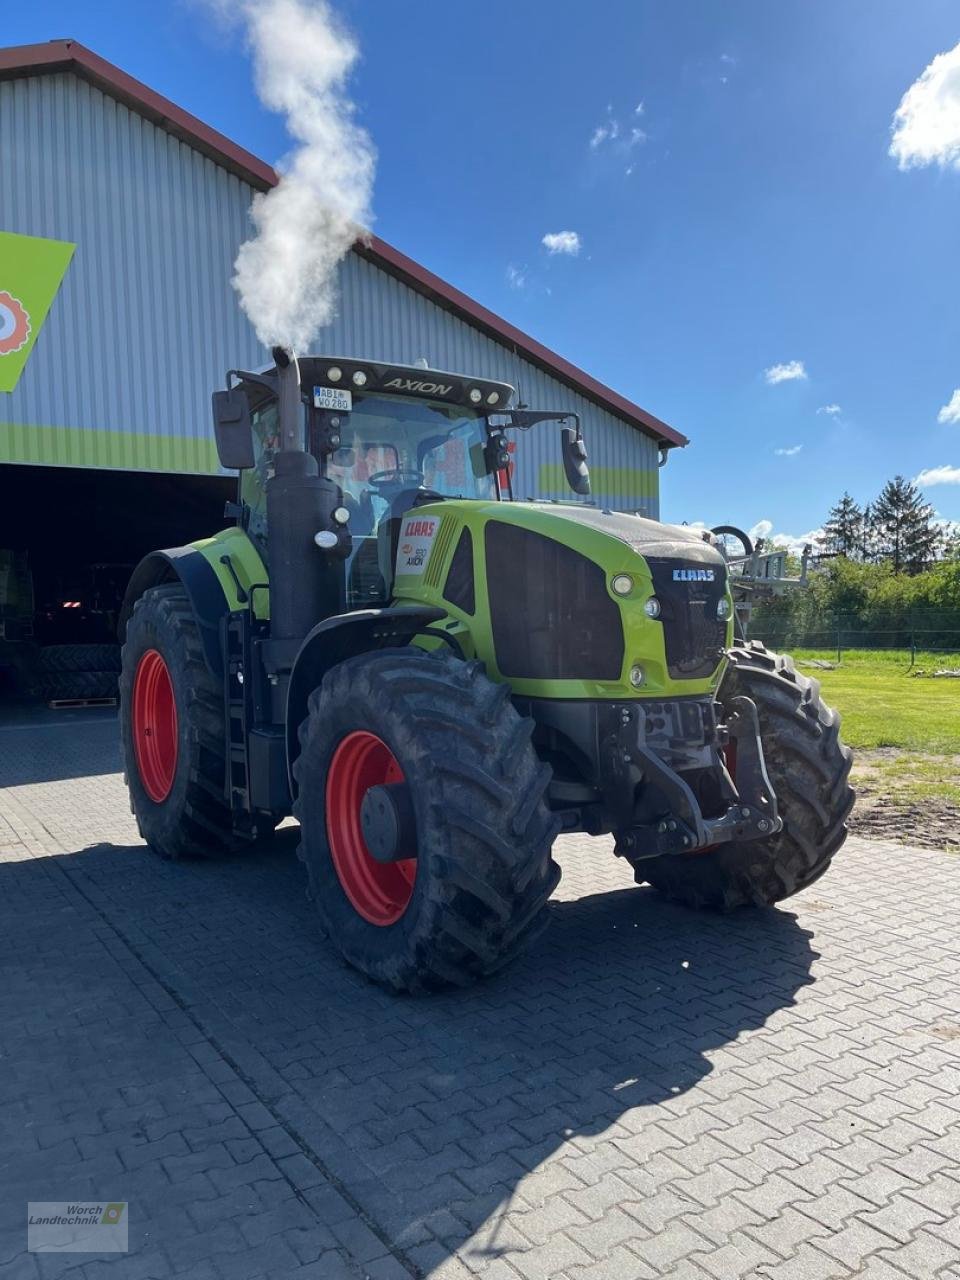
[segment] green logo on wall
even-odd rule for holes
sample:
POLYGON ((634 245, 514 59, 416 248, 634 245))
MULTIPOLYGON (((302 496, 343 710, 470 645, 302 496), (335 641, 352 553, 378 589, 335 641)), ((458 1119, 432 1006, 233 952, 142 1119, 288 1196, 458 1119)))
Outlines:
POLYGON ((13 392, 75 250, 75 244, 4 232, 0 232, 0 391, 13 392))

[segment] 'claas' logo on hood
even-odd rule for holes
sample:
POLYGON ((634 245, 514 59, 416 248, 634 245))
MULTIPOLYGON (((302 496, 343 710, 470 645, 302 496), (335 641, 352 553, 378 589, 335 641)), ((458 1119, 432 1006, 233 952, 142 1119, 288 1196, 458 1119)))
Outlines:
POLYGON ((19 351, 27 342, 31 334, 30 316, 20 301, 8 292, 0 290, 0 356, 19 351))
POLYGON ((672 570, 672 575, 673 581, 681 582, 686 581, 697 581, 712 582, 716 579, 714 569, 682 568, 672 570))

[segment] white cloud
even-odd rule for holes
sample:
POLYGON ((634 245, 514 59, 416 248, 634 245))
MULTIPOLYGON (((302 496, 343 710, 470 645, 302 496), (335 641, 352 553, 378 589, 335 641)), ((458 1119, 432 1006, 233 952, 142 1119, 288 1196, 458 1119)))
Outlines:
POLYGON ((913 483, 921 487, 927 488, 939 485, 960 485, 960 468, 947 465, 937 467, 923 470, 915 477, 913 483))
MULTIPOLYGON (((589 145, 591 149, 598 150, 606 144, 615 144, 615 149, 623 153, 629 152, 633 148, 646 142, 648 136, 646 131, 637 125, 627 128, 622 127, 619 119, 612 114, 612 106, 608 106, 608 117, 606 121, 595 128, 590 138, 589 145)), ((634 110, 634 115, 641 116, 645 113, 641 102, 634 110)))
POLYGON ((785 381, 804 380, 808 377, 803 361, 793 360, 788 362, 774 365, 764 370, 764 377, 769 385, 775 385, 785 381))
POLYGON ((774 450, 775 455, 787 457, 792 457, 796 455, 801 451, 803 446, 800 444, 788 447, 778 448, 774 450))
POLYGON ((820 528, 813 529, 801 535, 773 532, 773 522, 768 519, 760 519, 749 531, 749 536, 755 545, 758 539, 764 539, 765 549, 782 548, 797 556, 802 555, 804 546, 810 544, 816 551, 817 544, 824 540, 824 530, 820 528))
POLYGON ((827 415, 837 417, 841 415, 842 411, 841 405, 834 403, 819 407, 816 411, 818 415, 827 415))
POLYGON ((512 264, 508 264, 506 271, 506 276, 509 286, 516 289, 522 289, 526 286, 527 280, 526 267, 517 267, 512 264))
POLYGON ((546 233, 542 238, 542 243, 551 255, 562 254, 573 256, 580 254, 581 242, 578 232, 566 230, 552 233, 546 233))
POLYGON ((951 423, 960 423, 960 387, 953 392, 951 400, 938 411, 938 422, 942 424, 951 423))
POLYGON ((960 169, 960 43, 951 50, 938 54, 904 95, 894 116, 889 154, 896 159, 901 170, 933 164, 960 169))

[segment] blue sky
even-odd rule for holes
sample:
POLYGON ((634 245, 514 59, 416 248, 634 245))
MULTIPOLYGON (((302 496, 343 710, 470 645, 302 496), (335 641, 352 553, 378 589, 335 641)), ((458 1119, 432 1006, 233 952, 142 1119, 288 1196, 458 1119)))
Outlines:
MULTIPOLYGON (((960 519, 960 396, 955 421, 937 419, 960 385, 960 168, 933 164, 902 170, 888 152, 892 119, 902 96, 936 56, 960 43, 960 12, 954 0, 804 0, 677 0, 608 0, 604 5, 488 0, 483 4, 339 0, 363 52, 351 84, 360 122, 371 132, 379 154, 374 201, 377 233, 691 437, 691 447, 673 453, 662 478, 663 518, 773 524, 776 531, 799 534, 816 527, 844 488, 866 501, 890 475, 943 468, 951 483, 928 486, 926 495, 946 518, 960 519), (796 362, 806 375, 770 382, 764 371, 796 362), (568 238, 547 249, 544 235, 576 232, 578 253, 568 238)), ((113 1, 80 7, 54 1, 5 13, 4 44, 74 36, 272 162, 289 149, 281 121, 258 106, 241 42, 217 27, 199 4, 113 1)))

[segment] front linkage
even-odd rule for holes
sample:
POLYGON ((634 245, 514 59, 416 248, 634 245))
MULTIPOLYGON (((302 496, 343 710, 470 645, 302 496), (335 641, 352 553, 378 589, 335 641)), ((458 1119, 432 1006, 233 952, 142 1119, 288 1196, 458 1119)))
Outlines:
POLYGON ((717 721, 714 703, 709 698, 647 703, 613 703, 600 707, 600 775, 604 801, 616 836, 615 852, 633 862, 668 854, 681 854, 707 850, 726 842, 768 838, 782 829, 776 797, 765 767, 756 706, 750 698, 741 696, 730 699, 723 724, 717 721), (702 776, 710 772, 723 810, 714 816, 706 816, 693 788, 683 775, 702 776), (651 789, 661 802, 659 813, 652 817, 649 793, 639 815, 635 799, 640 783, 651 789), (736 760, 736 784, 727 766, 728 759, 736 760))

